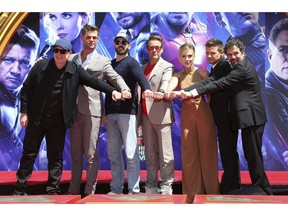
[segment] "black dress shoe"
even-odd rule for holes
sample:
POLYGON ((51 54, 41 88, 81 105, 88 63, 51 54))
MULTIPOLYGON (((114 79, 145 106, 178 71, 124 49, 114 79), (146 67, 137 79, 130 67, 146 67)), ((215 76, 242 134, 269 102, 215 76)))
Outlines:
POLYGON ((12 194, 12 196, 25 196, 28 194, 24 192, 14 191, 12 194))
POLYGON ((55 192, 51 191, 53 192, 49 192, 46 194, 51 195, 59 195, 57 194, 59 193, 55 192))
POLYGON ((84 198, 92 194, 84 194, 80 197, 83 198, 84 198))

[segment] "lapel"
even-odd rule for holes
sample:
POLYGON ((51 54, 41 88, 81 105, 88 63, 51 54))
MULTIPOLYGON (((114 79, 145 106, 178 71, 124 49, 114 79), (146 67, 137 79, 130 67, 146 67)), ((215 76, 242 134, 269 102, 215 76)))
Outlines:
POLYGON ((210 75, 211 73, 211 75, 215 72, 216 72, 218 67, 222 67, 220 66, 224 63, 222 62, 226 60, 222 58, 216 65, 215 67, 211 67, 210 75))
POLYGON ((163 60, 160 56, 160 58, 152 70, 150 74, 150 76, 148 80, 149 82, 151 80, 153 76, 155 76, 161 67, 162 63, 163 65, 163 60))
POLYGON ((94 67, 97 63, 99 60, 100 56, 97 52, 93 51, 95 52, 93 57, 91 59, 88 66, 89 69, 94 68, 94 67))

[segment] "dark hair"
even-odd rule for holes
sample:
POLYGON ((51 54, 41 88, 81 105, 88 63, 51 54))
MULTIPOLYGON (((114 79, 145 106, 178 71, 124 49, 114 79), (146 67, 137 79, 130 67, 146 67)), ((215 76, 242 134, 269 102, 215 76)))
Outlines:
POLYGON ((234 46, 238 47, 241 52, 244 53, 245 53, 245 46, 243 42, 241 40, 237 39, 229 39, 226 43, 224 49, 225 54, 227 54, 227 51, 228 49, 233 47, 234 46))
POLYGON ((99 32, 99 28, 97 26, 86 24, 87 25, 83 26, 82 31, 82 36, 86 34, 88 32, 93 31, 97 31, 98 34, 99 32))
POLYGON ((213 38, 211 39, 210 39, 205 43, 205 47, 218 47, 218 50, 219 52, 223 52, 224 50, 223 44, 221 40, 213 38))
POLYGON ((153 40, 156 40, 160 42, 161 44, 161 48, 163 44, 163 40, 159 35, 153 34, 155 35, 150 35, 150 36, 146 42, 146 47, 148 47, 148 43, 153 40))
POLYGON ((26 47, 38 50, 40 43, 39 39, 35 32, 26 26, 24 25, 20 25, 15 33, 9 43, 12 44, 18 44, 22 47, 26 47))
POLYGON ((276 40, 276 39, 281 31, 286 30, 288 30, 288 18, 285 18, 281 20, 276 23, 273 27, 270 32, 270 34, 269 38, 272 43, 275 44, 276 40))

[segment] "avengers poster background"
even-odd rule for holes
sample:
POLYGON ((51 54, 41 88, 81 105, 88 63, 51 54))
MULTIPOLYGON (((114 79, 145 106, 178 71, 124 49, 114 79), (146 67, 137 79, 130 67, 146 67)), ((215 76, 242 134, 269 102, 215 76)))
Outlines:
MULTIPOLYGON (((124 31, 132 36, 131 48, 129 54, 138 60, 140 64, 144 64, 149 60, 145 45, 146 40, 150 34, 160 34, 164 40, 164 52, 161 57, 174 64, 176 73, 182 69, 178 57, 178 49, 185 42, 193 43, 196 48, 196 56, 195 65, 210 70, 210 66, 206 61, 204 45, 209 38, 217 38, 225 43, 230 38, 237 38, 243 41, 246 47, 246 55, 253 63, 258 73, 261 84, 261 91, 265 106, 268 119, 263 138, 263 157, 266 170, 288 170, 288 95, 288 78, 278 74, 287 73, 288 44, 281 48, 274 44, 269 39, 271 31, 278 21, 283 20, 287 17, 287 13, 258 13, 224 12, 184 12, 180 13, 158 12, 131 12, 127 13, 117 12, 110 13, 96 12, 51 12, 39 13, 30 13, 20 28, 26 27, 38 37, 37 55, 29 59, 30 63, 41 57, 53 57, 50 47, 58 38, 65 38, 71 41, 73 48, 73 52, 80 52, 82 47, 80 39, 81 29, 87 23, 100 27, 99 40, 96 48, 99 53, 112 59, 116 56, 113 43, 114 36, 120 31, 124 31), (79 22, 80 17, 84 20, 79 22)), ((19 126, 19 93, 23 82, 33 64, 17 61, 12 61, 7 57, 7 53, 4 48, 0 62, 0 74, 23 74, 23 79, 19 79, 18 85, 11 90, 0 77, 0 170, 17 170, 22 150, 22 143, 25 131, 19 126)), ((172 135, 176 169, 181 169, 181 148, 180 123, 181 99, 174 99, 173 104, 176 120, 173 126, 173 131, 172 135)), ((102 126, 98 144, 99 158, 99 167, 103 170, 110 169, 107 151, 106 129, 102 126)), ((43 141, 34 168, 36 170, 47 170, 47 165, 45 139, 43 141)), ((69 142, 69 131, 68 129, 65 144, 63 167, 67 170, 71 169, 71 162, 69 142)), ((241 170, 248 170, 242 147, 241 135, 239 130, 238 150, 241 170)), ((145 155, 142 145, 140 149, 141 168, 145 170, 145 155)), ((219 154, 219 170, 222 170, 221 159, 219 154)))

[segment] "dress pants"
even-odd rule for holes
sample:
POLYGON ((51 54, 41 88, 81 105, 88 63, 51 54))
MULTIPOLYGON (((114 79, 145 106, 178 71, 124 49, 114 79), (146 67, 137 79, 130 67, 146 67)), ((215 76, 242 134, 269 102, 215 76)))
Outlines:
POLYGON ((98 171, 98 167, 99 163, 97 145, 98 144, 99 132, 101 124, 101 118, 89 115, 81 114, 79 111, 77 117, 72 126, 70 130, 70 144, 71 148, 72 168, 72 175, 68 193, 75 194, 79 194, 80 190, 83 168, 83 160, 84 154, 86 157, 86 183, 84 193, 86 195, 95 193, 97 181, 98 171))
POLYGON ((268 195, 273 195, 272 190, 264 169, 263 159, 262 152, 262 138, 264 129, 264 125, 259 125, 261 126, 253 126, 241 129, 242 135, 242 141, 244 153, 246 159, 248 164, 249 172, 252 183, 252 186, 258 186, 268 195))
POLYGON ((39 124, 35 124, 34 122, 29 122, 26 129, 23 146, 23 151, 22 156, 20 160, 20 165, 18 170, 16 174, 17 182, 15 188, 14 194, 22 194, 26 192, 26 184, 27 180, 31 177, 35 160, 38 154, 41 143, 44 137, 46 138, 47 151, 48 167, 48 180, 46 186, 46 192, 49 194, 60 194, 59 184, 61 179, 62 173, 62 163, 63 159, 62 155, 64 147, 66 130, 64 125, 64 121, 62 116, 42 116, 39 124))
POLYGON ((221 193, 225 194, 226 193, 230 191, 240 189, 240 175, 239 158, 237 150, 238 135, 238 131, 233 131, 229 123, 230 122, 222 122, 217 124, 218 140, 222 166, 223 166, 223 173, 221 181, 221 193))
POLYGON ((171 188, 174 180, 175 167, 174 166, 174 156, 172 142, 172 124, 152 124, 147 116, 142 115, 143 140, 145 147, 146 160, 146 164, 147 178, 146 187, 151 188, 158 187, 158 167, 160 170, 160 176, 161 180, 160 187, 165 186, 171 188))

